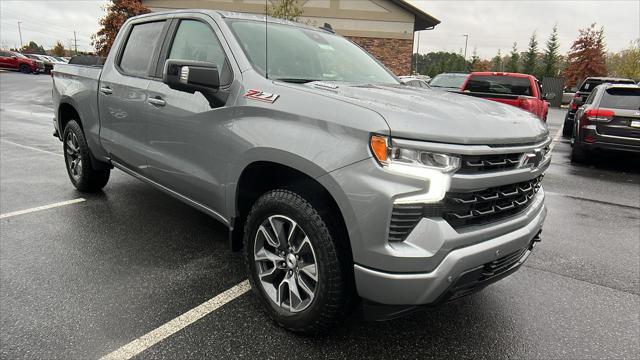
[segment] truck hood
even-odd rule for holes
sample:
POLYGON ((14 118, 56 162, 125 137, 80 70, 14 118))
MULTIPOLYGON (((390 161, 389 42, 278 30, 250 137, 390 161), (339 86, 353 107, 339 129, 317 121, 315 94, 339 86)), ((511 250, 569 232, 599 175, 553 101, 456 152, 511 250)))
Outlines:
MULTIPOLYGON (((548 137, 548 131, 545 124, 532 114, 511 106, 450 92, 418 88, 401 85, 346 85, 341 84, 325 90, 346 101, 363 106, 379 113, 386 121, 393 137, 460 144, 519 144, 540 142, 548 137)), ((323 89, 323 84, 311 83, 306 85, 319 89, 323 89)))

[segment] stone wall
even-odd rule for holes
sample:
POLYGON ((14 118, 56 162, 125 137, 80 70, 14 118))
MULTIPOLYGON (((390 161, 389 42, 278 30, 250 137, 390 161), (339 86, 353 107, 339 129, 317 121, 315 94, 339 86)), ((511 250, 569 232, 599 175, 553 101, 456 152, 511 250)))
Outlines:
POLYGON ((391 70, 395 74, 399 76, 404 75, 409 75, 411 71, 411 62, 413 47, 413 41, 409 39, 372 38, 368 37, 347 37, 351 40, 369 52, 391 70))

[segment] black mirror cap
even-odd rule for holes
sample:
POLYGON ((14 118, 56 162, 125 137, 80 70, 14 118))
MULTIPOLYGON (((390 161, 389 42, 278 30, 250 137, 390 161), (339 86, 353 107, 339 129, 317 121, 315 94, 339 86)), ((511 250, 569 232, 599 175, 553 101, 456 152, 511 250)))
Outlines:
POLYGON ((173 89, 190 93, 200 92, 205 93, 215 93, 220 86, 218 69, 216 64, 208 62, 174 59, 170 59, 165 62, 163 73, 163 82, 173 89))
POLYGON ((546 93, 543 98, 545 100, 551 100, 555 99, 556 95, 555 93, 546 93))

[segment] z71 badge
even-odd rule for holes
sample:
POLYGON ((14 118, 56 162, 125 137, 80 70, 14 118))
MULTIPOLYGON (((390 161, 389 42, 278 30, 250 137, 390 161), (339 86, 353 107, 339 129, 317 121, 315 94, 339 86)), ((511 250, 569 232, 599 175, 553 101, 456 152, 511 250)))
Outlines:
POLYGON ((253 89, 249 89, 243 96, 250 99, 266 102, 270 103, 274 103, 279 97, 279 95, 277 94, 269 93, 265 93, 265 92, 253 89))

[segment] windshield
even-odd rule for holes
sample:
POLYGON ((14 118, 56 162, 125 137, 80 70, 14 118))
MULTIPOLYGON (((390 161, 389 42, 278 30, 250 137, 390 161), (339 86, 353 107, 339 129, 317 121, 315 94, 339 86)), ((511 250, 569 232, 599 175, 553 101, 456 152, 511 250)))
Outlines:
POLYGON ((528 78, 510 76, 490 75, 472 75, 466 86, 465 91, 484 93, 503 94, 511 95, 532 96, 531 83, 528 78))
POLYGON ((14 54, 16 57, 21 58, 27 58, 27 57, 20 53, 11 53, 14 54))
POLYGON ((234 34, 256 71, 269 78, 295 82, 322 81, 336 81, 362 83, 391 84, 399 84, 395 77, 376 61, 366 52, 344 38, 318 31, 292 26, 274 23, 268 23, 268 70, 265 64, 265 22, 238 20, 227 20, 234 34))
POLYGON ((466 74, 439 74, 432 79, 429 83, 430 86, 435 87, 461 88, 467 76, 466 74))

